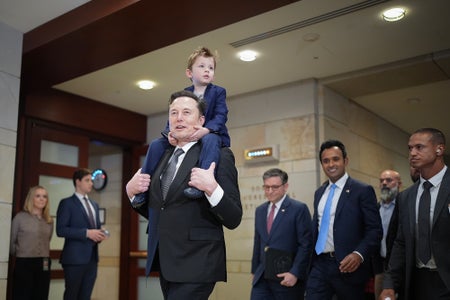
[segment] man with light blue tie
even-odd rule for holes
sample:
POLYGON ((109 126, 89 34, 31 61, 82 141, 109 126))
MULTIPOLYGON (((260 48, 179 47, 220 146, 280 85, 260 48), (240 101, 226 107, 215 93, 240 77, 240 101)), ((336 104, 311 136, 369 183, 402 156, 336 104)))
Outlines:
POLYGON ((370 259, 379 249, 382 236, 382 229, 380 217, 377 207, 377 200, 373 187, 349 177, 345 169, 348 163, 348 159, 345 147, 339 140, 330 140, 323 143, 320 148, 319 157, 323 170, 329 179, 315 192, 314 201, 314 211, 312 225, 314 249, 306 290, 306 300, 331 300, 334 294, 338 300, 359 300, 364 298, 364 287, 371 274, 371 264, 370 259))

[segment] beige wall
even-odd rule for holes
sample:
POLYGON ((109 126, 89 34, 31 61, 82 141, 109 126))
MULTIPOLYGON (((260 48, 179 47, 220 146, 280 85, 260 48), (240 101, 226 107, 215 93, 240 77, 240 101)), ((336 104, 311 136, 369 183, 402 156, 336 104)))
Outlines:
POLYGON ((0 22, 0 131, 0 230, 0 234, 2 241, 0 244, 0 300, 6 299, 6 293, 9 253, 9 242, 11 222, 14 169, 15 161, 19 98, 20 76, 22 41, 23 34, 11 28, 0 22))
POLYGON ((122 150, 118 147, 116 151, 106 154, 90 157, 89 164, 89 169, 102 168, 107 170, 108 178, 107 188, 101 191, 94 191, 89 195, 99 204, 100 208, 105 208, 106 212, 106 222, 104 226, 110 233, 110 238, 102 242, 99 246, 99 255, 98 274, 92 296, 92 300, 112 299, 118 299, 119 291, 120 247, 121 225, 121 210, 122 206, 121 202, 122 192, 122 150))
MULTIPOLYGON (((350 100, 344 98, 326 87, 320 86, 318 94, 319 106, 321 112, 319 130, 319 135, 321 140, 332 139, 340 139, 346 146, 349 159, 349 165, 347 170, 351 176, 373 185, 378 195, 379 177, 381 171, 387 169, 392 169, 396 170, 401 174, 404 184, 404 188, 412 184, 409 174, 408 151, 407 146, 409 135, 405 132, 387 122, 382 118, 368 111, 350 100)), ((322 171, 321 172, 321 181, 326 179, 322 171)))

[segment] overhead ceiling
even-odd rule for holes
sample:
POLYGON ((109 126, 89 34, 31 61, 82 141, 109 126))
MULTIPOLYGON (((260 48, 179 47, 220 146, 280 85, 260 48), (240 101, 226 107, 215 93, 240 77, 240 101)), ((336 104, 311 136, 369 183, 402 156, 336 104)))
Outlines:
MULTIPOLYGON (((54 85, 58 89, 147 115, 165 112, 168 97, 172 92, 182 89, 190 84, 185 75, 187 57, 197 46, 204 45, 219 52, 215 83, 226 87, 229 98, 241 94, 303 79, 314 78, 409 133, 420 127, 435 127, 441 129, 450 140, 450 123, 447 116, 450 108, 450 19, 447 15, 450 10, 450 0, 370 1, 341 0, 302 0, 274 10, 168 46, 82 76, 54 85), (396 6, 406 7, 406 17, 399 22, 389 23, 382 20, 381 11, 396 6), (246 49, 254 50, 259 54, 257 60, 247 63, 238 60, 237 52, 246 49), (147 91, 137 89, 136 82, 142 79, 153 80, 156 84, 154 89, 147 91)), ((22 32, 26 32, 47 21, 88 1, 58 0, 47 0, 45 6, 30 0, 12 0, 0 3, 0 21, 22 32)))

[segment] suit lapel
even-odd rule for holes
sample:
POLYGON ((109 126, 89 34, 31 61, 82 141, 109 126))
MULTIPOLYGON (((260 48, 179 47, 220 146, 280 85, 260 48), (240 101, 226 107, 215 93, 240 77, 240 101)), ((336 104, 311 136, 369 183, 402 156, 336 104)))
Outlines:
MULTIPOLYGON (((273 223, 272 226, 271 232, 276 232, 276 229, 282 221, 287 210, 290 205, 290 200, 286 195, 286 197, 282 204, 277 213, 273 223)), ((266 229, 267 227, 267 217, 266 219, 266 229)))
POLYGON ((421 181, 417 181, 412 187, 405 200, 407 203, 410 218, 409 221, 410 232, 411 236, 415 237, 416 235, 416 229, 415 231, 416 225, 416 201, 418 189, 420 182, 421 181))
POLYGON ((450 196, 450 169, 447 169, 447 170, 444 175, 443 179, 440 185, 439 191, 437 197, 435 207, 433 219, 433 225, 431 226, 434 226, 443 208, 444 209, 448 209, 448 199, 450 196))
MULTIPOLYGON (((264 240, 269 240, 269 233, 267 232, 267 228, 268 214, 267 214, 269 207, 270 203, 271 202, 267 201, 261 211, 261 214, 263 214, 263 218, 262 219, 264 220, 261 225, 263 234, 262 235, 264 240)), ((272 226, 273 228, 273 223, 272 226)))
POLYGON ((84 206, 75 194, 73 196, 73 200, 75 204, 75 206, 79 208, 82 212, 84 218, 86 222, 86 224, 90 224, 88 214, 87 216, 87 212, 84 206))
POLYGON ((163 200, 161 186, 161 180, 160 178, 162 173, 165 169, 167 166, 168 161, 173 153, 174 149, 172 146, 171 148, 167 149, 162 158, 156 169, 152 178, 151 177, 152 185, 151 183, 152 193, 153 193, 157 194, 156 195, 152 200, 158 201, 162 203, 163 200))
POLYGON ((351 190, 352 180, 349 176, 341 192, 337 205, 335 215, 335 221, 336 219, 344 208, 347 203, 348 203, 348 199, 350 195, 351 190))

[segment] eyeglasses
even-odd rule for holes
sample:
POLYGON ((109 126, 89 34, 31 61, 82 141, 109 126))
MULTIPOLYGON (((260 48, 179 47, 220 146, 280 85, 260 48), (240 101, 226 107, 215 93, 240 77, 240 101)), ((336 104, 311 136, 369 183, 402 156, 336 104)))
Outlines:
POLYGON ((271 185, 273 186, 264 185, 262 186, 265 191, 269 191, 271 188, 274 192, 275 191, 281 188, 284 184, 280 184, 282 185, 271 185))

